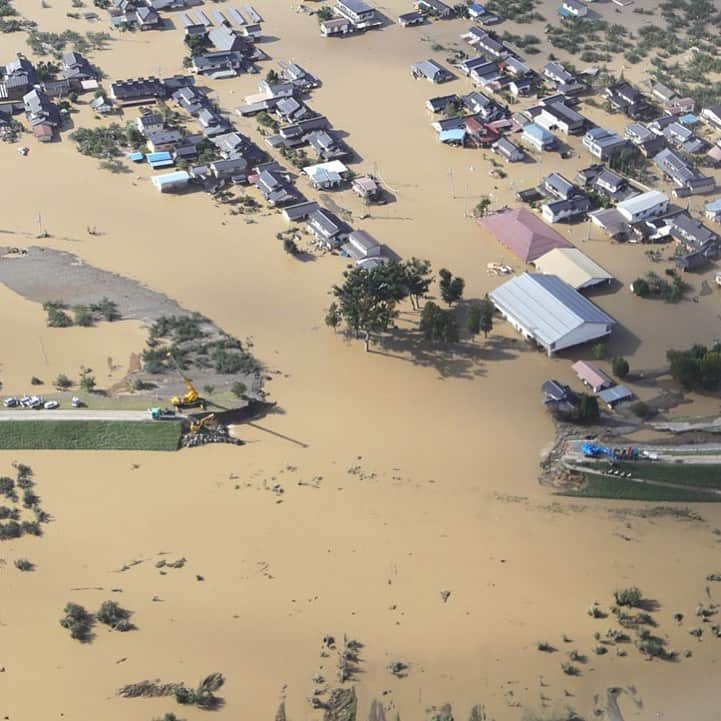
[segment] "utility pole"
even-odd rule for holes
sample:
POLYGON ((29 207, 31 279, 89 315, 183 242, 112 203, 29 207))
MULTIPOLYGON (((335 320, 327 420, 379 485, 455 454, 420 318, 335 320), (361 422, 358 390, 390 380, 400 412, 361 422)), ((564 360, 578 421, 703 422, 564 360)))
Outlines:
POLYGON ((451 194, 452 200, 456 198, 455 186, 453 170, 452 168, 449 168, 449 172, 448 172, 450 180, 451 188, 451 194))
POLYGON ((43 228, 42 219, 40 211, 38 211, 37 216, 37 221, 39 228, 39 232, 38 237, 45 237, 45 232, 43 228))

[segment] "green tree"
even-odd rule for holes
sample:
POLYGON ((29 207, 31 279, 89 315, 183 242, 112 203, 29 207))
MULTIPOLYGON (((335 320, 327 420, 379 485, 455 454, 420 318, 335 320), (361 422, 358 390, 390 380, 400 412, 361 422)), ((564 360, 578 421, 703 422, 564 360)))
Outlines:
POLYGON ((325 322, 327 326, 333 328, 334 332, 338 330, 337 329, 342 320, 337 303, 332 302, 329 307, 325 317, 325 322))
POLYGON ((487 338, 489 333, 493 330, 493 320, 495 309, 495 307, 490 299, 484 298, 480 304, 481 313, 480 324, 480 330, 484 333, 484 337, 487 338))
POLYGON ((630 368, 628 361, 624 358, 619 356, 614 358, 612 362, 612 371, 614 375, 618 378, 623 379, 628 375, 630 368))
POLYGON ((600 411, 596 397, 582 392, 579 396, 579 404, 577 412, 577 420, 580 422, 590 422, 598 419, 600 415, 600 411))
POLYGON ((465 286, 465 282, 463 278, 459 277, 454 277, 449 270, 442 268, 439 272, 439 285, 442 298, 449 306, 459 301, 462 297, 465 286))
POLYGON ((397 314, 396 305, 406 292, 400 282, 403 275, 398 273, 400 266, 396 263, 387 263, 368 270, 358 266, 344 273, 344 281, 342 285, 333 287, 332 291, 337 300, 339 313, 348 327, 357 338, 363 335, 365 343, 365 350, 369 350, 371 334, 387 331, 397 314))
POLYGON ((481 329, 481 321, 482 313, 480 305, 474 302, 469 309, 467 317, 467 330, 472 337, 474 337, 480 333, 481 329))
POLYGON ((419 327, 426 340, 434 342, 451 343, 456 343, 459 339, 459 333, 457 324, 454 313, 450 310, 441 309, 435 302, 430 301, 424 305, 420 320, 419 327))
POLYGON ((714 389, 721 381, 721 352, 707 352, 699 361, 699 367, 700 383, 703 388, 707 390, 714 389))
POLYGON ((639 297, 644 298, 649 297, 650 293, 650 286, 647 280, 643 278, 638 278, 632 282, 633 293, 639 297))
POLYGON ((487 216, 491 205, 491 199, 487 196, 483 196, 479 201, 475 207, 473 212, 475 217, 483 217, 487 216))
POLYGON ((81 369, 81 371, 79 383, 79 387, 84 391, 88 393, 92 393, 96 386, 96 381, 94 375, 92 375, 92 369, 88 368, 84 368, 86 369, 81 369))
POLYGON ((428 260, 423 260, 413 257, 409 260, 404 262, 402 266, 407 292, 410 298, 412 307, 417 310, 420 306, 420 299, 427 294, 432 282, 431 265, 428 260))
POLYGON ((279 79, 279 75, 274 69, 270 69, 266 75, 265 79, 268 84, 274 84, 278 83, 279 79))
POLYGON ((126 129, 126 133, 127 141, 130 146, 134 148, 138 148, 145 144, 145 140, 135 125, 129 124, 126 129))

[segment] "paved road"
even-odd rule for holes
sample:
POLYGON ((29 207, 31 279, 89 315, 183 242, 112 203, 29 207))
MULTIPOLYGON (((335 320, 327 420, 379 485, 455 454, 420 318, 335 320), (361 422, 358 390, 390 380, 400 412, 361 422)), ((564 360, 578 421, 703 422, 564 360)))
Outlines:
POLYGON ((81 409, 64 410, 60 409, 48 410, 16 409, 1 409, 0 414, 0 422, 4 421, 63 420, 96 420, 119 421, 146 421, 151 419, 148 410, 103 410, 81 409))

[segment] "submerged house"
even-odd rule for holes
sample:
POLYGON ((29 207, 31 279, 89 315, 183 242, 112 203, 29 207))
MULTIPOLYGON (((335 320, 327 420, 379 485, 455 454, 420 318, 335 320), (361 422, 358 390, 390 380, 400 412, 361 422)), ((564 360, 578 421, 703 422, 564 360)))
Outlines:
POLYGON ((606 337, 612 332, 616 321, 556 275, 523 273, 510 279, 489 293, 489 297, 499 311, 517 331, 546 350, 549 356, 559 351, 606 337))
POLYGON ((594 364, 586 361, 578 361, 573 364, 572 368, 581 381, 595 393, 599 392, 614 385, 614 381, 610 377, 594 364))
POLYGON ((411 66, 411 75, 415 78, 424 78, 434 83, 440 83, 447 82, 456 78, 451 72, 432 59, 428 59, 417 62, 411 66))
POLYGON ((478 219, 478 224, 489 232, 505 247, 526 263, 530 263, 554 248, 568 248, 573 246, 566 238, 545 223, 537 216, 525 208, 518 208, 511 210, 507 210, 478 219))
POLYGON ((346 240, 352 229, 348 224, 339 218, 332 212, 321 207, 318 207, 308 214, 306 224, 307 227, 320 243, 328 249, 333 249, 337 248, 346 240))
POLYGON ((541 151, 553 150, 557 144, 557 139, 555 135, 548 130, 535 123, 529 123, 523 127, 522 136, 523 140, 530 144, 535 149, 541 151))
POLYGON ((545 381, 542 387, 542 391, 544 395, 544 404, 549 408, 563 414, 568 414, 572 413, 578 408, 580 401, 578 394, 567 385, 555 379, 545 381))
POLYGON ((706 176, 676 153, 667 147, 655 156, 654 162, 658 169, 674 182, 677 186, 676 195, 682 197, 699 193, 712 192, 716 186, 715 179, 711 176, 706 176))
POLYGON ((613 276, 577 248, 555 248, 534 261, 534 265, 541 273, 549 275, 556 275, 577 290, 581 290, 602 285, 610 285, 613 281, 613 276))

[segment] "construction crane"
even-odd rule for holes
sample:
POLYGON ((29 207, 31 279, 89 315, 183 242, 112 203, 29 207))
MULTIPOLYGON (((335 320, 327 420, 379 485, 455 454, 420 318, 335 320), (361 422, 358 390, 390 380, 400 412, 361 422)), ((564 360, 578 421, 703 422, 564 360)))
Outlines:
POLYGON ((195 408, 199 407, 205 411, 207 405, 206 400, 200 395, 190 379, 182 374, 178 365, 172 353, 168 352, 167 357, 171 359, 174 365, 176 370, 181 377, 185 384, 187 391, 183 396, 176 396, 171 399, 171 404, 178 410, 189 408, 195 408))

